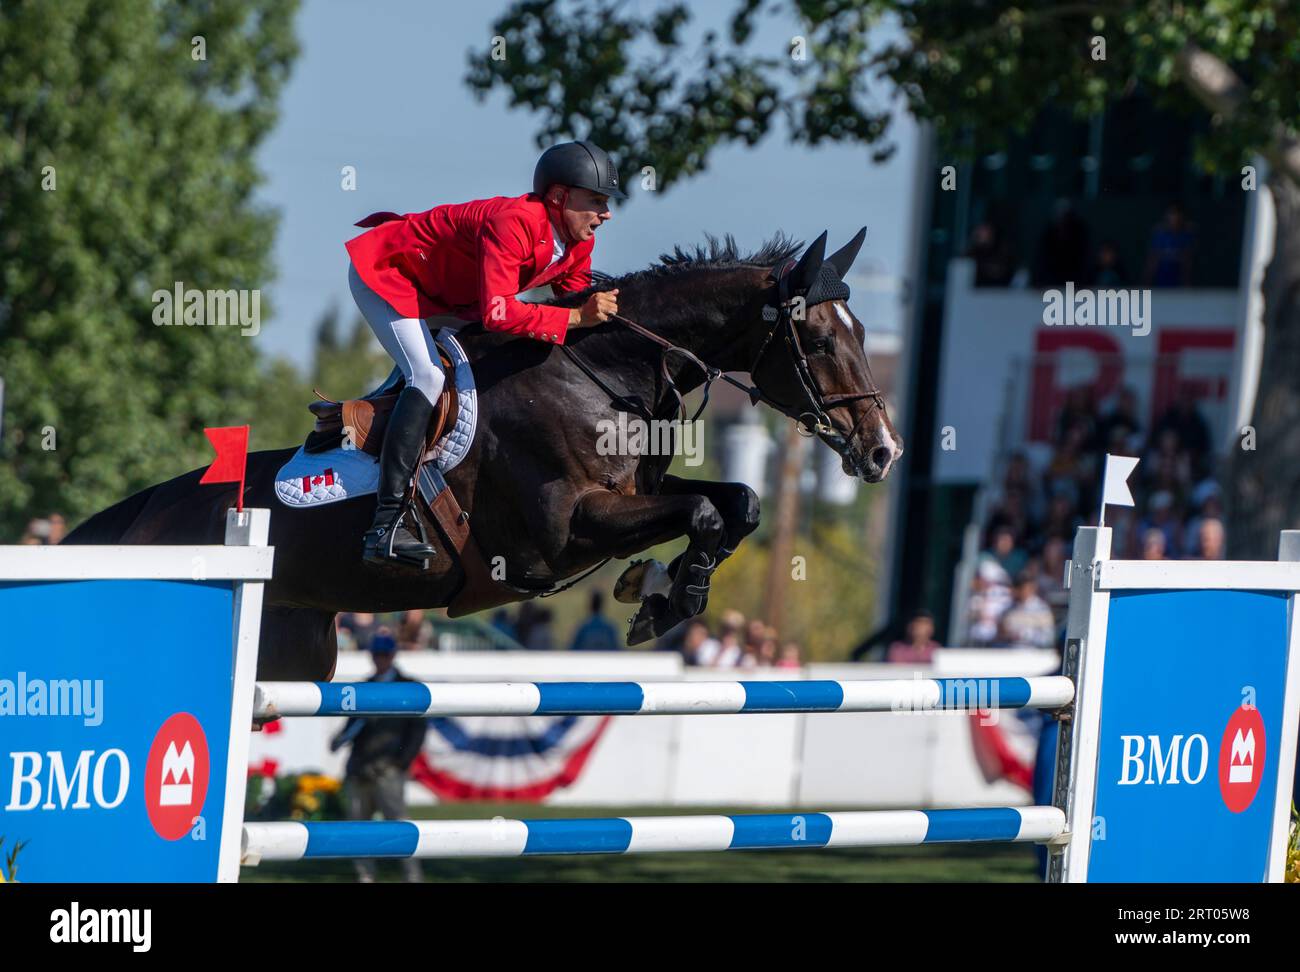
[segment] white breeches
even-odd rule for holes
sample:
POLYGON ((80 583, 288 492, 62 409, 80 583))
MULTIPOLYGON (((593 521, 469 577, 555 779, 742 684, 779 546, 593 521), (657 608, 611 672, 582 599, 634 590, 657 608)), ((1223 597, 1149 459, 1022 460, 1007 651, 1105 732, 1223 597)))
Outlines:
POLYGON ((356 304, 382 346, 400 368, 408 386, 419 389, 431 403, 435 403, 444 386, 445 377, 432 332, 441 328, 457 329, 464 322, 454 317, 442 316, 426 319, 404 317, 361 279, 354 266, 350 264, 348 274, 350 290, 356 304))

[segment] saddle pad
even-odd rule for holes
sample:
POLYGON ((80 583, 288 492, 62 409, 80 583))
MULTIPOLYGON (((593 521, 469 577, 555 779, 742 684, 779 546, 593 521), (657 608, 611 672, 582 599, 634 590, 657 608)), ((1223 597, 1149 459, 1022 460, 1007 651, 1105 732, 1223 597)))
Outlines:
MULTIPOLYGON (((361 450, 341 447, 324 452, 306 453, 301 446, 275 476, 275 492, 281 503, 291 507, 309 507, 322 505, 377 492, 379 462, 361 450)), ((471 366, 463 349, 450 332, 440 330, 434 337, 454 363, 459 412, 456 423, 432 446, 428 458, 445 475, 463 460, 473 442, 477 419, 477 397, 471 366)))

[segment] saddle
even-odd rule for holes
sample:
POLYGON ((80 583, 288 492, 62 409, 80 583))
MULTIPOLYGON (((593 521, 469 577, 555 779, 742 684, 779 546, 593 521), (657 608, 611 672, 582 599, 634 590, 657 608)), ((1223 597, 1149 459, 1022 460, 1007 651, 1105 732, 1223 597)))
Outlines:
MULTIPOLYGON (((408 510, 417 503, 443 534, 446 548, 459 559, 467 579, 448 607, 449 616, 455 617, 529 596, 494 581, 470 530, 469 520, 435 462, 430 461, 434 449, 446 430, 455 427, 459 411, 454 365, 444 348, 438 348, 446 379, 429 424, 424 448, 407 501, 408 510)), ((353 447, 377 458, 381 455, 384 434, 392 411, 405 384, 400 368, 395 368, 378 388, 360 398, 336 401, 323 397, 307 406, 317 420, 303 447, 307 453, 326 452, 350 441, 353 447)), ((416 532, 427 542, 424 519, 417 510, 414 517, 416 532)))
MULTIPOLYGON (((308 405, 316 420, 314 428, 305 441, 304 450, 309 453, 322 452, 339 447, 349 438, 353 447, 377 458, 381 453, 383 439, 389 418, 406 381, 396 366, 382 384, 373 391, 357 399, 333 401, 316 392, 321 400, 308 405)), ((459 410, 459 400, 456 391, 454 366, 446 352, 440 346, 439 351, 446 376, 444 387, 437 401, 426 437, 425 454, 430 452, 448 427, 454 427, 459 410)))

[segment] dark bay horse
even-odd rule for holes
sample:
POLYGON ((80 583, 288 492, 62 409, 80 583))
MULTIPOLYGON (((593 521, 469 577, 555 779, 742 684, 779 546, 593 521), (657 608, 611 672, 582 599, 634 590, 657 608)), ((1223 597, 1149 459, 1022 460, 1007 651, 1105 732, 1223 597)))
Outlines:
MULTIPOLYGON (((780 236, 753 254, 740 255, 730 237, 686 253, 679 248, 649 269, 615 279, 599 277, 592 289, 619 288, 620 314, 661 338, 658 343, 619 320, 570 333, 567 348, 466 327, 458 336, 473 364, 480 408, 477 433, 468 456, 447 476, 486 562, 503 565, 508 583, 497 603, 526 599, 611 558, 628 558, 653 545, 686 536, 687 548, 667 569, 668 589, 643 596, 628 642, 641 643, 705 609, 711 573, 758 524, 758 499, 744 484, 686 480, 666 473, 671 455, 602 455, 600 424, 632 409, 652 419, 674 419, 682 395, 722 372, 749 374, 753 396, 802 423, 841 455, 845 472, 872 483, 882 480, 903 448, 868 369, 863 325, 848 311, 844 279, 866 231, 837 253, 825 258, 825 233, 796 261, 800 246, 780 236)), ((273 478, 295 449, 251 453, 243 504, 272 509, 270 541, 276 548, 274 579, 266 587, 258 675, 263 679, 328 680, 336 663, 335 614, 341 611, 387 612, 448 606, 466 575, 435 529, 428 532, 439 553, 426 571, 364 567, 359 542, 373 515, 373 495, 311 509, 286 508, 274 496, 273 478)), ((226 511, 234 505, 236 486, 199 485, 201 469, 144 490, 88 519, 64 543, 221 544, 226 511)), ((560 306, 578 306, 590 291, 553 301, 560 306)))

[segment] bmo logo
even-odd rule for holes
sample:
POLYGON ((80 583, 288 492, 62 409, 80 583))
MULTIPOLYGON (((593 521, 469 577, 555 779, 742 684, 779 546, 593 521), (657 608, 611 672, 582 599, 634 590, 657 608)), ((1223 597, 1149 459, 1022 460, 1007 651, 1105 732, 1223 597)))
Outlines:
MULTIPOLYGON (((1207 738, 1200 733, 1189 735, 1176 734, 1170 737, 1130 735, 1121 736, 1122 752, 1119 785, 1163 785, 1200 784, 1208 771, 1210 753, 1207 738)), ((1219 787, 1225 805, 1232 813, 1241 813, 1250 806, 1258 792, 1265 763, 1266 745, 1264 722, 1257 708, 1242 705, 1229 719, 1222 738, 1217 761, 1219 787)))
POLYGON ((1123 749, 1119 785, 1162 785, 1199 784, 1208 770, 1209 754, 1208 743, 1205 736, 1200 733, 1191 735, 1176 734, 1166 740, 1158 735, 1143 736, 1126 734, 1120 737, 1123 749))
POLYGON ((206 797, 209 779, 209 753, 205 735, 199 722, 190 713, 177 713, 166 720, 154 738, 146 764, 144 786, 146 807, 151 824, 160 837, 167 840, 178 840, 187 834, 200 814, 206 797))
POLYGON ((1257 708, 1242 706, 1235 711, 1229 720, 1222 739, 1218 765, 1220 790, 1226 807, 1233 813, 1241 813, 1249 807, 1258 792, 1265 763, 1266 743, 1264 722, 1257 708))

